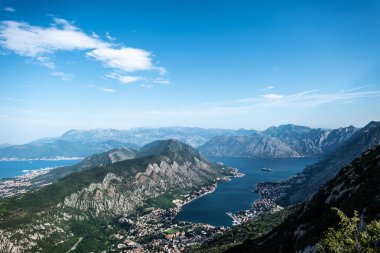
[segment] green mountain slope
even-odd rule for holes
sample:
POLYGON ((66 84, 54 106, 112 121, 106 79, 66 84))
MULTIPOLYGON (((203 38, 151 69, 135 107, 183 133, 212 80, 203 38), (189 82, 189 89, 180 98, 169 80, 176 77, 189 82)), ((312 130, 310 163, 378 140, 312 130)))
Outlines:
POLYGON ((318 191, 320 187, 335 176, 341 168, 348 165, 353 160, 361 155, 365 151, 379 144, 380 144, 380 122, 371 122, 355 133, 351 138, 346 141, 338 148, 324 157, 321 161, 313 165, 309 166, 305 169, 300 177, 302 181, 302 183, 290 185, 292 186, 285 189, 285 195, 278 200, 281 205, 285 206, 299 203, 305 201, 318 191))
POLYGON ((160 205, 165 208, 164 199, 169 199, 179 193, 187 193, 215 183, 218 178, 228 174, 227 167, 213 164, 204 158, 195 150, 187 145, 174 140, 156 142, 154 146, 157 152, 150 156, 117 162, 109 165, 96 167, 72 173, 55 183, 25 194, 18 198, 11 198, 0 201, 0 252, 65 252, 69 249, 67 245, 73 245, 73 241, 83 238, 80 245, 93 245, 88 248, 106 247, 105 238, 101 239, 104 231, 100 228, 114 222, 116 218, 134 215, 148 205, 160 205))
POLYGON ((228 252, 309 252, 314 252, 316 243, 320 241, 328 227, 337 227, 339 219, 331 207, 337 207, 351 217, 355 209, 358 211, 363 222, 367 223, 380 217, 380 203, 379 199, 380 193, 380 145, 373 149, 366 151, 360 158, 356 159, 348 166, 344 168, 330 181, 314 195, 312 199, 304 204, 293 214, 288 217, 283 223, 267 234, 259 238, 247 240, 242 244, 227 251, 228 252))

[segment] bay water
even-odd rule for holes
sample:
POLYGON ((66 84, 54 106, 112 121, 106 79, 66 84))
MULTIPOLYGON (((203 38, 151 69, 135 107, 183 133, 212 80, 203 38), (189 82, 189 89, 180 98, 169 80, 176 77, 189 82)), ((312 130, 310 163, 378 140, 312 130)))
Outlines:
POLYGON ((242 210, 250 209, 253 202, 259 198, 260 196, 254 192, 256 184, 265 181, 277 181, 285 179, 303 170, 305 166, 317 162, 318 158, 292 158, 278 159, 237 158, 225 157, 208 157, 208 159, 214 162, 222 162, 228 166, 237 168, 246 176, 239 178, 233 178, 232 181, 219 183, 217 189, 213 192, 191 202, 183 207, 177 217, 180 220, 210 224, 216 226, 232 226, 232 220, 225 212, 231 212, 235 213, 242 210), (261 168, 270 168, 271 172, 262 171, 261 168))

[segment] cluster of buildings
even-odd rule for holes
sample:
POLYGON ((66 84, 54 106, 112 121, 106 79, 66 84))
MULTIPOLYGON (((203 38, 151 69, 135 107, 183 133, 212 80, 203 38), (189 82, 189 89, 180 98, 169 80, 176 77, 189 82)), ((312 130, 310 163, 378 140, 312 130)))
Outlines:
POLYGON ((33 183, 30 181, 34 178, 41 175, 48 173, 50 170, 50 168, 46 168, 48 169, 33 170, 23 175, 13 178, 0 180, 0 198, 6 198, 21 194, 27 192, 29 187, 31 187, 33 183))
POLYGON ((256 190, 255 191, 260 194, 263 198, 267 198, 276 201, 280 198, 285 195, 286 190, 292 186, 293 185, 302 183, 305 179, 305 175, 303 174, 298 174, 296 175, 289 178, 289 179, 278 182, 266 182, 260 183, 256 186, 256 190))
POLYGON ((173 200, 174 207, 168 210, 157 208, 151 208, 144 211, 138 215, 131 217, 122 217, 118 220, 122 227, 128 229, 123 229, 113 228, 114 232, 112 236, 113 245, 111 251, 118 252, 138 253, 141 252, 169 252, 173 253, 182 252, 187 248, 204 242, 217 235, 221 234, 227 229, 223 227, 216 227, 206 224, 193 223, 184 221, 180 221, 175 218, 183 205, 191 201, 215 190, 217 184, 214 184, 181 196, 181 199, 177 199, 173 200))
POLYGON ((283 210, 283 207, 277 205, 275 201, 271 199, 264 198, 260 198, 262 199, 257 200, 252 204, 252 208, 248 210, 241 211, 235 214, 228 212, 227 214, 231 217, 233 221, 233 225, 238 225, 244 223, 248 221, 262 217, 268 214, 272 214, 279 211, 283 210))

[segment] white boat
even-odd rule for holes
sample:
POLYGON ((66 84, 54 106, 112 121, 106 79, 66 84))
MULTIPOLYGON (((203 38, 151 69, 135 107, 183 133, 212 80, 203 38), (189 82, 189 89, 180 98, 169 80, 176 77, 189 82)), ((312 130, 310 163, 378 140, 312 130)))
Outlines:
POLYGON ((269 168, 262 168, 261 170, 263 171, 270 172, 272 170, 269 168))

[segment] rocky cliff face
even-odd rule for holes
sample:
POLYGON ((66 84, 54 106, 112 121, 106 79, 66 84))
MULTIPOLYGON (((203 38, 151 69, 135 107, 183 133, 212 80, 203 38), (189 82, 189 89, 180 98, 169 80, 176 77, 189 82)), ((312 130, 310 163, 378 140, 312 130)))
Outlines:
POLYGON ((308 156, 319 155, 333 150, 341 144, 352 136, 358 129, 352 126, 330 130, 331 129, 315 129, 307 127, 302 126, 290 125, 283 125, 276 127, 271 127, 262 132, 269 136, 275 137, 286 143, 293 149, 299 153, 304 156, 308 156))
POLYGON ((299 203, 311 197, 319 188, 336 175, 341 168, 348 165, 353 160, 361 155, 361 153, 379 144, 380 144, 380 122, 371 122, 355 133, 351 138, 347 140, 337 149, 326 156, 319 162, 313 165, 306 167, 302 174, 303 182, 300 184, 294 185, 287 189, 285 196, 280 199, 280 203, 283 205, 289 205, 299 203))
POLYGON ((242 157, 246 156, 255 157, 263 157, 278 158, 289 157, 312 156, 318 156, 329 152, 335 149, 351 137, 358 129, 352 126, 332 130, 314 129, 307 127, 288 124, 275 127, 271 127, 262 132, 249 132, 245 131, 246 135, 240 136, 236 135, 222 136, 217 136, 199 147, 203 154, 211 156, 234 156, 242 157))
MULTIPOLYGON (((149 152, 150 156, 116 162, 105 166, 99 166, 70 174, 58 182, 22 196, 21 198, 12 198, 0 202, 0 206, 4 207, 0 212, 0 245, 2 252, 23 252, 36 251, 36 247, 47 242, 53 245, 61 241, 71 240, 75 234, 77 227, 96 218, 97 220, 111 220, 119 216, 127 216, 151 200, 166 194, 171 194, 175 192, 188 192, 215 183, 217 178, 227 174, 226 167, 221 165, 214 165, 200 155, 199 152, 187 145, 174 140, 160 141, 148 146, 144 150, 149 152), (46 229, 39 229, 39 224, 43 225, 46 229), (82 222, 74 227, 74 222, 82 222)), ((109 153, 110 160, 121 155, 118 151, 109 153)))
POLYGON ((66 197, 61 206, 71 207, 83 211, 89 211, 95 217, 105 213, 114 216, 129 214, 139 206, 147 199, 154 199, 163 193, 172 192, 179 188, 186 190, 187 189, 197 188, 207 183, 208 180, 213 181, 213 176, 209 174, 210 166, 197 159, 195 163, 187 162, 180 164, 169 159, 164 159, 159 163, 149 163, 144 172, 139 172, 133 177, 128 178, 110 173, 105 176, 102 182, 94 183, 83 189, 66 197))
POLYGON ((255 134, 248 136, 219 136, 215 137, 199 148, 202 154, 210 156, 219 156, 242 157, 260 157, 264 158, 273 157, 300 157, 300 154, 294 150, 288 145, 277 138, 273 137, 269 137, 261 134, 255 134))
POLYGON ((320 241, 324 233, 328 227, 336 227, 338 222, 337 216, 331 209, 331 207, 337 207, 350 217, 356 209, 365 223, 380 217, 380 204, 379 200, 380 192, 380 146, 377 147, 364 153, 362 157, 355 160, 348 166, 344 168, 330 181, 325 185, 315 194, 311 200, 301 206, 297 212, 292 215, 273 231, 254 241, 247 241, 242 245, 227 252, 316 252, 315 244, 320 241))

